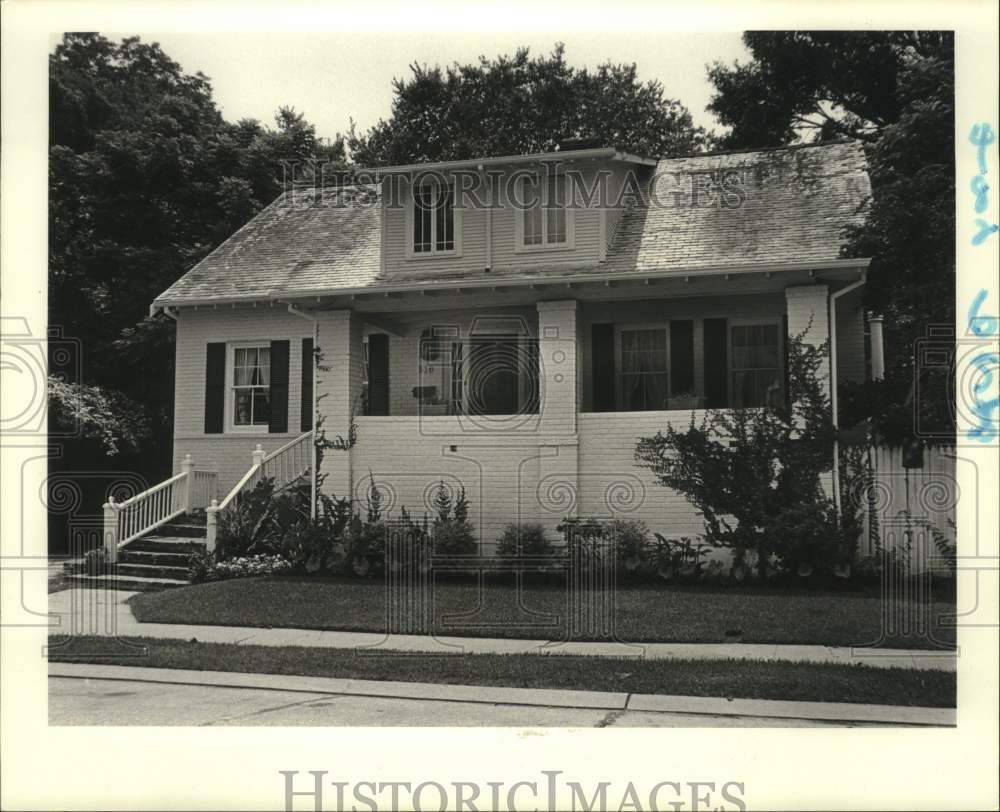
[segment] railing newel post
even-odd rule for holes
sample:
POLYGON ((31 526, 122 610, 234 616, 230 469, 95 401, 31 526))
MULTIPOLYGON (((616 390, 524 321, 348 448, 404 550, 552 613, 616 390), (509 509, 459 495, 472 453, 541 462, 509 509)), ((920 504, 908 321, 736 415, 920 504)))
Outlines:
POLYGON ((183 492, 183 500, 182 507, 186 515, 190 515, 193 509, 194 483, 194 463, 191 454, 187 454, 181 464, 181 470, 185 475, 185 482, 183 492))
POLYGON ((252 453, 252 464, 258 466, 263 464, 264 458, 266 456, 261 444, 259 442, 252 453))
POLYGON ((118 511, 115 504, 114 495, 109 496, 108 502, 103 505, 104 517, 104 529, 103 538, 106 562, 111 563, 117 563, 118 535, 118 511))

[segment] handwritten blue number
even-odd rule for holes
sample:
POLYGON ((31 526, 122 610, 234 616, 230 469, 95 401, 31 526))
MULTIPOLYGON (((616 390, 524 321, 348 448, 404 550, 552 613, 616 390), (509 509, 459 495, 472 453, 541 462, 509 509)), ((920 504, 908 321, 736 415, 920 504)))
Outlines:
POLYGON ((993 374, 988 365, 1000 366, 1000 356, 993 353, 982 353, 973 360, 972 367, 981 374, 981 378, 974 383, 972 389, 975 396, 974 412, 979 419, 979 425, 970 429, 968 433, 969 437, 984 443, 990 442, 997 434, 997 430, 993 424, 996 422, 991 416, 993 412, 1000 408, 1000 397, 994 398, 988 401, 980 401, 979 396, 990 389, 993 379, 993 374))
POLYGON ((977 147, 977 158, 980 174, 987 174, 985 155, 986 147, 992 144, 996 139, 996 135, 988 123, 974 124, 969 135, 970 142, 977 147))

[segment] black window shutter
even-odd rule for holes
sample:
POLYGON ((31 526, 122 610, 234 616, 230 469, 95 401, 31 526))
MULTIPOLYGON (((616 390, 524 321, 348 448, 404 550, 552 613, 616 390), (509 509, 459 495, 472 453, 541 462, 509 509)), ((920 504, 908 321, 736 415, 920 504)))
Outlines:
POLYGON ((614 323, 599 323, 591 325, 592 355, 592 403, 594 412, 611 412, 615 410, 615 368, 614 323))
POLYGON ((451 386, 449 414, 457 415, 462 413, 463 395, 463 344, 459 342, 451 342, 451 386))
POLYGON ((724 408, 728 405, 727 388, 728 369, 727 348, 727 319, 704 319, 703 326, 704 368, 706 406, 710 408, 724 408))
POLYGON ((682 393, 694 393, 694 350, 693 321, 689 320, 670 321, 670 367, 671 393, 675 395, 682 393))
POLYGON ((269 433, 284 433, 288 431, 289 366, 289 350, 290 342, 286 340, 270 342, 270 416, 268 426, 269 433))
POLYGON ((525 366, 528 371, 526 387, 528 391, 522 395, 524 402, 520 404, 520 408, 527 414, 537 414, 539 409, 540 382, 539 375, 540 371, 539 356, 539 340, 533 336, 523 340, 526 355, 525 366))
POLYGON ((389 412, 389 354, 388 335, 374 333, 368 336, 368 414, 375 416, 387 416, 389 412))
POLYGON ((206 361, 204 430, 205 434, 222 433, 224 429, 225 396, 226 376, 226 343, 208 343, 206 361))
POLYGON ((312 430, 313 414, 313 375, 314 363, 312 338, 303 338, 302 342, 301 365, 301 389, 300 412, 300 429, 303 433, 312 430))

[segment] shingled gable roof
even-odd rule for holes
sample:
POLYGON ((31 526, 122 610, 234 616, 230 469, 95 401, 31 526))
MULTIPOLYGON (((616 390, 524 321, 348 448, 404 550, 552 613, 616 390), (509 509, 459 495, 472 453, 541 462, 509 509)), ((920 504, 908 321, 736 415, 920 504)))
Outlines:
MULTIPOLYGON (((630 207, 623 212, 603 263, 595 266, 534 271, 531 278, 619 274, 685 274, 710 269, 831 263, 839 259, 846 226, 861 223, 870 188, 862 146, 854 141, 665 159, 641 173, 642 198, 655 203, 630 207), (724 206, 718 193, 692 206, 692 187, 709 175, 728 189, 724 206)), ((380 274, 379 248, 381 220, 376 186, 354 186, 337 189, 298 189, 284 193, 158 297, 154 306, 257 299, 264 300, 396 287, 393 280, 380 274)), ((468 278, 482 281, 482 274, 442 274, 429 265, 418 280, 407 274, 408 286, 428 286, 468 278)), ((492 274, 492 278, 528 275, 514 270, 492 274)))
POLYGON ((260 298, 269 299, 298 296, 313 290, 326 290, 332 287, 356 288, 375 284, 379 277, 380 216, 377 187, 372 186, 352 186, 332 189, 296 188, 285 192, 196 265, 156 299, 154 305, 260 298))
POLYGON ((644 188, 644 195, 661 205, 637 206, 624 211, 602 272, 649 272, 673 268, 695 270, 705 267, 748 266, 788 263, 830 262, 839 258, 846 226, 861 224, 871 189, 862 146, 857 142, 834 142, 788 148, 712 154, 662 160, 644 188), (708 175, 726 190, 716 194, 713 203, 703 191, 701 205, 693 205, 694 190, 708 175))

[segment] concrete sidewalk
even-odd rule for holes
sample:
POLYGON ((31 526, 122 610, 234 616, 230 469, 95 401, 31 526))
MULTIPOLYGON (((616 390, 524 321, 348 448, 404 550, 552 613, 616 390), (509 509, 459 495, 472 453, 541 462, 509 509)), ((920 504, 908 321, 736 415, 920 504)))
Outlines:
POLYGON ((50 663, 50 724, 360 724, 378 720, 378 724, 445 726, 453 725, 580 726, 768 726, 859 725, 954 726, 957 717, 955 709, 816 702, 760 700, 418 683, 78 664, 50 663), (329 697, 350 699, 330 706, 329 697), (85 681, 77 688, 66 681, 85 681), (129 694, 129 702, 121 702, 122 694, 129 694))
POLYGON ((556 642, 545 640, 388 635, 380 633, 177 624, 139 623, 125 601, 135 593, 86 589, 68 589, 49 594, 49 612, 55 616, 51 634, 90 634, 195 640, 199 642, 281 646, 294 646, 449 654, 472 653, 581 655, 660 660, 679 659, 740 659, 861 665, 929 670, 957 671, 956 651, 932 651, 873 648, 830 647, 821 645, 653 643, 556 642))

